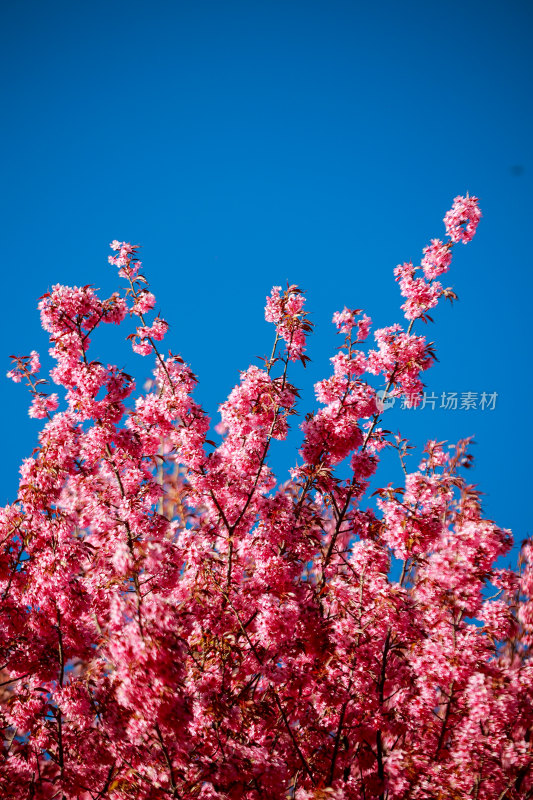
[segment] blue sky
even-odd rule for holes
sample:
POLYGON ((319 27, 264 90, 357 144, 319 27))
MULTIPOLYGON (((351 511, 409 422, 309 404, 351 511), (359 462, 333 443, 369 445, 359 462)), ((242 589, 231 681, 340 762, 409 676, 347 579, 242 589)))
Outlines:
MULTIPOLYGON (((449 279, 461 302, 439 309, 429 332, 441 360, 426 377, 430 392, 498 392, 495 410, 388 410, 387 424, 420 444, 429 438, 454 440, 474 434, 476 466, 470 477, 485 492, 486 513, 521 539, 531 531, 527 499, 530 490, 531 410, 530 314, 532 283, 530 228, 533 211, 531 5, 526 2, 410 2, 280 1, 45 3, 4 3, 0 21, 2 72, 2 243, 4 295, 1 363, 9 369, 8 354, 48 349, 35 308, 37 298, 54 283, 93 284, 109 294, 119 281, 107 262, 108 242, 115 238, 142 243, 144 264, 163 315, 172 324, 168 344, 189 362, 200 379, 198 397, 213 417, 243 368, 270 349, 272 332, 263 319, 264 298, 272 285, 293 282, 305 288, 316 331, 309 348, 312 365, 293 371, 293 382, 302 387, 302 414, 316 406, 312 382, 328 375, 336 341, 330 316, 345 305, 364 308, 378 327, 399 320, 400 296, 391 271, 402 260, 417 259, 430 238, 444 235, 442 217, 456 194, 478 194, 484 215, 475 241, 458 248, 449 279)), ((26 390, 3 379, 2 503, 15 498, 19 462, 33 450, 40 422, 28 419, 26 390)), ((94 340, 94 358, 123 365, 143 380, 149 363, 130 353, 116 330, 94 340)), ((283 478, 297 456, 297 432, 273 454, 283 478)))

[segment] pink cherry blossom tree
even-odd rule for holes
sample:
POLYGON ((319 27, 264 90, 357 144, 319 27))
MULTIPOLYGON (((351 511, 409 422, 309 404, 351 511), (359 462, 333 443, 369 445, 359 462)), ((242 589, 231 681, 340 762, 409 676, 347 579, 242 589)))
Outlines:
POLYGON ((374 331, 374 346, 366 345, 372 321, 358 309, 345 308, 333 316, 343 344, 332 360, 332 374, 314 386, 321 409, 304 417, 300 452, 289 481, 280 485, 268 464, 272 443, 284 439, 299 396, 294 381, 312 329, 300 289, 274 287, 266 303, 266 320, 274 325, 274 347, 261 368, 250 366, 220 408, 219 446, 209 439, 210 421, 193 396, 197 378, 179 356, 162 350, 168 324, 152 314, 155 305, 134 246, 114 240, 110 259, 127 287, 103 301, 91 287, 56 286, 39 301, 41 317, 56 364, 49 375, 59 391, 47 392, 37 353, 14 358, 10 378, 27 383, 31 396, 30 416, 45 420, 35 452, 23 462, 17 499, 0 511, 0 718, 3 731, 0 795, 15 800, 157 800, 164 798, 215 800, 372 800, 438 799, 525 800, 533 796, 532 744, 533 544, 524 544, 516 572, 496 567, 497 559, 511 547, 511 534, 484 518, 478 494, 463 478, 470 461, 467 439, 452 448, 430 440, 418 467, 409 464, 409 442, 382 429, 380 411, 387 396, 420 402, 423 375, 436 356, 420 325, 440 299, 455 296, 441 281, 451 264, 454 245, 471 241, 480 218, 477 197, 457 197, 445 218, 447 241, 431 240, 418 267, 409 262, 396 267, 406 322, 374 331), (151 359, 155 373, 148 390, 136 392, 133 377, 89 356, 91 334, 103 323, 120 324, 133 317, 132 350, 151 359), (395 449, 405 475, 404 486, 394 487, 378 474, 382 449, 395 449))

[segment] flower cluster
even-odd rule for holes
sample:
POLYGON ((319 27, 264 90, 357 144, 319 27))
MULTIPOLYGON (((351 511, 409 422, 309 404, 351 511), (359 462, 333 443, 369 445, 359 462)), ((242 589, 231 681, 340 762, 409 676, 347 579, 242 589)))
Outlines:
POLYGON ((16 800, 181 800, 320 800, 432 800, 436 797, 523 800, 533 795, 533 659, 533 544, 523 545, 518 571, 496 567, 511 545, 511 534, 484 518, 478 493, 463 478, 470 461, 467 440, 452 448, 431 439, 417 469, 408 466, 410 444, 381 427, 380 414, 387 394, 415 396, 434 357, 433 346, 411 328, 447 291, 436 280, 450 266, 452 242, 470 240, 480 215, 476 198, 457 198, 445 220, 451 242, 432 241, 417 272, 410 262, 396 268, 409 328, 394 324, 374 331, 376 349, 365 349, 371 321, 361 310, 345 308, 332 319, 344 341, 332 360, 332 373, 314 386, 319 408, 303 418, 300 460, 288 481, 278 482, 272 469, 272 449, 287 436, 299 396, 291 375, 294 360, 306 361, 306 336, 311 330, 300 289, 274 287, 264 314, 276 327, 273 350, 261 366, 249 366, 220 408, 219 440, 207 439, 210 421, 194 397, 197 378, 179 355, 158 349, 168 330, 142 272, 136 245, 113 240, 111 259, 127 289, 104 300, 90 287, 55 286, 38 304, 55 364, 50 374, 58 392, 46 394, 37 353, 14 358, 10 378, 28 384, 31 416, 45 419, 35 452, 23 462, 17 499, 0 510, 0 722, 3 732, 0 796, 16 800), (140 392, 129 374, 92 356, 90 335, 102 323, 124 324, 133 318, 132 350, 153 357, 153 378, 140 392), (406 478, 402 486, 382 485, 380 461, 382 449, 396 450, 406 478))
POLYGON ((446 231, 452 242, 460 242, 467 243, 471 241, 475 234, 479 222, 481 218, 481 212, 479 208, 479 202, 477 197, 467 195, 466 197, 459 196, 454 199, 454 203, 451 209, 445 215, 444 220, 446 231))
POLYGON ((437 281, 427 281, 422 277, 416 277, 417 268, 413 267, 412 262, 396 266, 394 273, 399 284, 402 296, 407 298, 406 302, 401 307, 404 312, 405 317, 409 320, 413 320, 423 316, 427 311, 436 306, 443 291, 442 285, 437 281))
POLYGON ((424 274, 427 280, 431 281, 443 274, 447 272, 452 261, 451 242, 444 244, 440 239, 433 239, 430 245, 423 249, 424 256, 421 263, 424 274))
POLYGON ((379 349, 368 352, 367 365, 368 371, 375 375, 383 374, 389 388, 393 387, 391 394, 408 398, 409 402, 419 402, 423 392, 423 385, 419 374, 431 367, 435 356, 431 343, 427 343, 425 337, 405 332, 399 324, 376 330, 374 336, 379 349))
POLYGON ((356 341, 360 342, 364 342, 368 336, 371 324, 371 318, 364 314, 360 320, 357 320, 357 316, 361 314, 361 310, 357 309, 349 309, 345 307, 342 312, 335 312, 333 316, 333 322, 336 326, 338 331, 350 335, 353 328, 357 325, 357 334, 356 341))
POLYGON ((420 267, 416 267, 410 262, 398 265, 394 272, 396 279, 399 283, 402 296, 407 300, 402 306, 405 317, 412 322, 417 319, 430 320, 427 312, 436 306, 441 295, 453 300, 455 296, 451 289, 444 289, 442 284, 435 279, 447 272, 452 260, 452 251, 453 244, 461 241, 466 243, 472 240, 481 216, 477 197, 456 197, 452 208, 445 216, 444 221, 449 241, 445 243, 438 239, 433 239, 430 245, 423 249, 423 258, 420 267))
POLYGON ((265 310, 265 318, 267 322, 272 322, 276 327, 277 336, 285 341, 288 360, 294 361, 303 359, 304 366, 306 359, 304 353, 306 346, 306 335, 312 331, 312 325, 304 308, 305 299, 301 291, 295 285, 289 286, 283 294, 280 286, 273 287, 271 294, 267 299, 265 310))

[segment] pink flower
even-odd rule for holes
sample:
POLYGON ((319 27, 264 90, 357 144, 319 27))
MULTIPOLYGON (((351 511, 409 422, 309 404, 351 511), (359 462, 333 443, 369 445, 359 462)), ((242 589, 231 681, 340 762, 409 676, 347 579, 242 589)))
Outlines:
POLYGON ((354 326, 356 325, 356 317, 359 312, 358 310, 352 310, 344 307, 343 311, 334 313, 332 321, 336 325, 339 332, 349 334, 354 326))
POLYGON ((447 272, 452 260, 451 243, 444 244, 438 239, 432 239, 431 244, 423 249, 424 257, 421 263, 425 276, 427 280, 432 280, 444 273, 447 272))
POLYGON ((267 322, 271 322, 277 325, 282 321, 284 313, 283 306, 283 301, 280 293, 282 287, 278 286, 274 286, 272 289, 271 294, 267 299, 265 309, 265 319, 267 322))
POLYGON ((32 374, 34 374, 40 370, 41 366, 38 352, 34 350, 30 353, 29 372, 32 374))
POLYGON ((357 342, 364 342, 368 336, 372 322, 371 318, 364 313, 362 319, 358 323, 358 329, 357 342))
POLYGON ((371 324, 371 319, 365 313, 359 321, 357 318, 361 313, 361 309, 349 309, 345 307, 342 312, 335 312, 332 322, 337 326, 338 331, 349 335, 356 325, 358 330, 356 340, 361 343, 367 338, 371 324))
POLYGON ((49 396, 45 396, 40 394, 35 394, 28 413, 30 417, 39 419, 47 417, 57 409, 59 404, 57 394, 53 394, 49 396))
POLYGON ((139 342, 132 342, 132 347, 133 351, 140 355, 149 355, 153 352, 153 348, 151 344, 148 340, 145 339, 139 342))
POLYGON ((437 305, 439 298, 443 292, 443 286, 438 282, 434 281, 428 282, 422 277, 415 277, 418 268, 414 268, 411 262, 396 266, 394 272, 396 279, 400 284, 401 294, 408 299, 402 306, 406 319, 413 320, 422 316, 430 309, 437 305))
POLYGON ((459 242, 468 243, 474 236, 481 217, 481 212, 479 208, 479 202, 477 197, 467 195, 466 197, 458 196, 454 199, 454 203, 451 210, 446 213, 444 220, 446 231, 452 242, 459 242))
POLYGON ((143 315, 150 311, 154 308, 155 302, 155 296, 147 290, 142 292, 141 292, 137 298, 133 307, 132 312, 138 315, 143 315))
POLYGON ((272 290, 271 294, 267 299, 265 310, 265 321, 273 322, 276 326, 277 336, 286 342, 286 352, 288 360, 295 361, 303 358, 306 347, 306 336, 312 329, 312 325, 307 318, 307 313, 303 310, 305 299, 301 291, 295 286, 290 286, 281 296, 281 287, 275 286, 272 290))
POLYGON ((158 317, 153 322, 151 326, 140 326, 136 329, 136 333, 129 336, 132 341, 132 349, 139 354, 144 355, 148 355, 153 352, 153 348, 151 340, 159 341, 163 339, 168 329, 168 323, 164 320, 158 317))
POLYGON ((12 369, 6 373, 7 377, 17 383, 21 382, 23 375, 23 374, 19 369, 15 368, 12 369))

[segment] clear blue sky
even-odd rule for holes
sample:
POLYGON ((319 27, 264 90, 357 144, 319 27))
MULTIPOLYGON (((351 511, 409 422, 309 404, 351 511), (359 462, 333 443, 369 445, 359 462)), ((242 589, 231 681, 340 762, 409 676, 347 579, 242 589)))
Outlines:
MULTIPOLYGON (((532 179, 532 5, 528 2, 348 2, 341 0, 206 2, 30 2, 4 3, 0 21, 2 73, 2 244, 4 297, 1 363, 8 369, 8 354, 48 349, 35 309, 37 298, 54 283, 93 284, 110 293, 115 287, 115 273, 107 263, 108 243, 113 237, 142 243, 145 268, 171 330, 168 344, 188 361, 201 380, 198 396, 213 416, 243 368, 271 348, 271 329, 263 321, 264 298, 272 285, 292 281, 304 287, 317 329, 308 351, 313 361, 306 373, 297 367, 292 379, 303 388, 302 412, 315 406, 311 383, 328 375, 336 341, 330 321, 334 311, 345 305, 364 308, 379 326, 397 321, 400 296, 391 271, 398 262, 417 258, 429 238, 443 235, 442 217, 456 194, 469 192, 480 196, 484 217, 473 244, 459 248, 449 279, 461 302, 439 309, 430 332, 441 362, 426 377, 430 391, 498 392, 494 411, 388 411, 387 424, 420 443, 429 438, 454 440, 474 433, 476 468, 470 477, 484 490, 486 512, 519 539, 532 532, 529 519, 531 411, 532 179)), ((3 379, 2 503, 15 498, 19 461, 32 450, 40 423, 28 418, 26 390, 3 379)), ((117 362, 142 377, 149 365, 120 344, 117 330, 94 341, 94 358, 117 362)), ((298 436, 292 436, 288 447, 279 446, 274 460, 282 471, 295 461, 298 436)))

